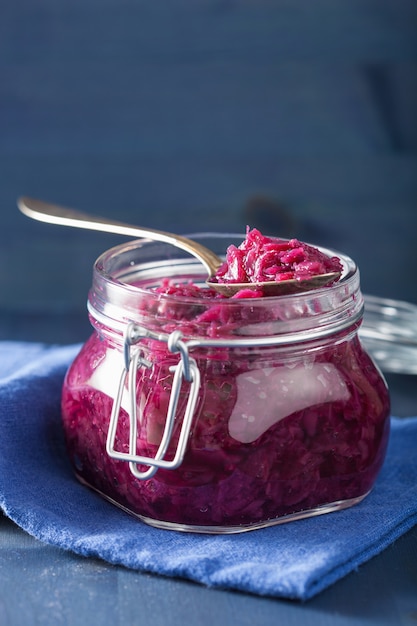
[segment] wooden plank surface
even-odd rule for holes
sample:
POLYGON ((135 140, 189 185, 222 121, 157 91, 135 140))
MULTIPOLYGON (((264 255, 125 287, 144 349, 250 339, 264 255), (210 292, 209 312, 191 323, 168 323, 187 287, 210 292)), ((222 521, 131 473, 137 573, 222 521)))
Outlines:
MULTIPOLYGON (((5 0, 0 7, 0 338, 64 343, 83 340, 90 331, 85 309, 93 261, 105 249, 124 240, 118 237, 68 230, 32 222, 17 212, 16 197, 26 194, 148 226, 181 232, 208 230, 243 232, 248 222, 276 235, 294 236, 341 249, 358 260, 365 292, 417 302, 417 247, 416 4, 414 0, 176 0, 16 0, 5 0), (272 202, 253 210, 247 207, 252 197, 262 195, 272 202)), ((75 557, 35 542, 5 519, 0 519, 0 624, 16 626, 35 624, 146 624, 178 626, 182 624, 313 624, 320 626, 415 624, 416 617, 416 531, 305 606, 208 589, 180 581, 142 575, 75 557)), ((417 411, 413 378, 395 378, 396 403, 407 415, 417 411)))
POLYGON ((184 232, 200 230, 243 231, 247 223, 287 236, 279 211, 247 215, 247 202, 259 193, 286 207, 293 219, 293 234, 317 243, 332 245, 354 256, 360 266, 365 291, 417 301, 417 291, 405 274, 416 270, 417 197, 416 66, 415 3, 408 1, 358 2, 321 0, 312 6, 307 2, 162 1, 155 4, 144 2, 89 1, 61 2, 21 0, 3 3, 0 24, 0 306, 5 311, 83 309, 93 261, 102 250, 122 240, 31 224, 16 212, 15 201, 19 194, 28 194, 150 226, 184 232), (385 259, 392 238, 402 241, 401 254, 385 259))

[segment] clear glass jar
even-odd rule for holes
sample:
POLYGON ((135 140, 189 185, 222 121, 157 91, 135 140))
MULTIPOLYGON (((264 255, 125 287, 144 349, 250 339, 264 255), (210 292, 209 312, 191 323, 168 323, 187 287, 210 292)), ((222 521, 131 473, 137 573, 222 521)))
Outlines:
MULTIPOLYGON (((158 294, 149 290, 167 278, 204 284, 204 272, 198 262, 169 245, 139 240, 106 251, 95 263, 88 307, 94 332, 70 367, 63 386, 62 411, 68 451, 78 479, 108 499, 148 523, 158 527, 212 533, 240 532, 345 508, 360 502, 371 490, 383 462, 389 434, 389 395, 385 381, 357 337, 364 309, 358 270, 351 258, 338 254, 345 268, 341 279, 332 286, 294 295, 245 299, 210 299, 158 294)), ((200 235, 195 237, 219 254, 230 244, 242 241, 235 236, 200 235)))

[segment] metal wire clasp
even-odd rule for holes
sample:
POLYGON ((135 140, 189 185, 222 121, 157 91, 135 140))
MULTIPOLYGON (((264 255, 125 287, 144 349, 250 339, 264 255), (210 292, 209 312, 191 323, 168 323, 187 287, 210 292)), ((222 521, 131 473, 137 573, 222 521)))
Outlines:
POLYGON ((116 395, 113 403, 106 443, 106 452, 112 458, 129 462, 129 469, 134 476, 142 480, 152 477, 159 468, 170 469, 176 469, 182 462, 184 456, 200 385, 200 372, 194 359, 189 356, 186 344, 181 340, 182 336, 179 331, 174 331, 165 339, 159 335, 134 324, 130 323, 126 329, 124 337, 124 367, 120 378, 116 395), (136 453, 137 441, 137 415, 136 382, 137 371, 141 367, 151 368, 151 363, 144 358, 140 349, 137 345, 142 338, 149 338, 167 342, 168 349, 172 353, 179 353, 180 357, 178 364, 170 368, 174 374, 163 435, 155 457, 140 456, 136 453), (129 453, 115 451, 115 439, 122 400, 127 379, 127 384, 129 424, 129 453), (183 381, 189 384, 188 398, 179 436, 176 452, 171 461, 164 458, 171 440, 175 421, 178 402, 183 381), (138 465, 150 466, 144 471, 138 470, 138 465))

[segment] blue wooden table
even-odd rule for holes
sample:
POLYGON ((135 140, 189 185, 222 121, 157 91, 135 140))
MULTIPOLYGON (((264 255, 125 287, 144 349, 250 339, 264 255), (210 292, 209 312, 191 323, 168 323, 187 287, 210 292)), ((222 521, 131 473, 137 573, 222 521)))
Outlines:
MULTIPOLYGON (((120 237, 69 230, 32 222, 16 211, 16 198, 22 193, 148 226, 185 233, 200 231, 244 231, 247 223, 277 235, 294 236, 343 250, 359 262, 364 292, 417 303, 417 123, 416 9, 414 0, 317 0, 234 2, 230 0, 161 0, 151 3, 140 0, 4 1, 0 10, 0 338, 63 343, 81 342, 91 333, 85 309, 93 261, 103 250, 124 240, 120 237)), ((417 529, 412 530, 383 553, 305 605, 210 589, 184 581, 151 576, 77 557, 32 539, 7 519, 0 516, 0 625, 106 624, 276 624, 350 625, 355 624, 415 624, 417 619, 417 529)), ((416 377, 389 375, 394 414, 406 417, 417 414, 416 377)))

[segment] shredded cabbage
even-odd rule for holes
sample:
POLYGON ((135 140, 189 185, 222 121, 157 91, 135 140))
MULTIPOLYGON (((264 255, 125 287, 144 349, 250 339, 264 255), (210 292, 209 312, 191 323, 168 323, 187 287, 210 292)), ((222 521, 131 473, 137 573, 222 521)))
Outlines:
MULTIPOLYGON (((370 490, 382 465, 387 445, 389 425, 389 398, 385 383, 356 336, 339 334, 336 340, 320 346, 300 348, 294 359, 282 358, 276 348, 212 349, 195 353, 202 383, 184 460, 177 470, 159 469, 153 478, 141 482, 132 475, 127 462, 110 459, 105 450, 109 419, 113 401, 108 382, 120 375, 114 369, 115 357, 123 368, 122 353, 108 340, 94 332, 67 373, 62 394, 62 414, 69 455, 79 478, 121 506, 140 516, 178 524, 208 526, 247 526, 326 504, 362 497, 370 490), (91 383, 93 377, 102 381, 101 385, 91 383)), ((247 312, 248 306, 231 310, 222 306, 222 295, 189 282, 176 284, 166 280, 150 296, 146 316, 149 324, 157 324, 166 331, 203 329, 207 336, 224 336, 247 315, 254 315, 255 323, 268 321, 259 318, 259 309, 247 312), (189 303, 193 296, 213 301, 203 312, 189 303), (175 296, 176 303, 171 306, 157 297, 164 294, 175 296)), ((322 258, 321 253, 295 240, 289 242, 271 241, 252 229, 241 247, 229 247, 226 262, 219 272, 218 280, 247 281, 307 276, 340 269, 338 259, 322 258)), ((154 457, 164 428, 172 383, 171 368, 178 360, 161 341, 143 342, 144 356, 152 362, 152 368, 138 370, 136 389, 139 420, 137 446, 138 454, 154 457)), ((126 406, 122 405, 116 435, 116 448, 127 453, 129 445, 129 421, 126 406)), ((174 455, 189 390, 184 382, 178 404, 177 419, 167 457, 174 455)), ((254 295, 253 291, 243 290, 236 296, 243 300, 254 295)))

